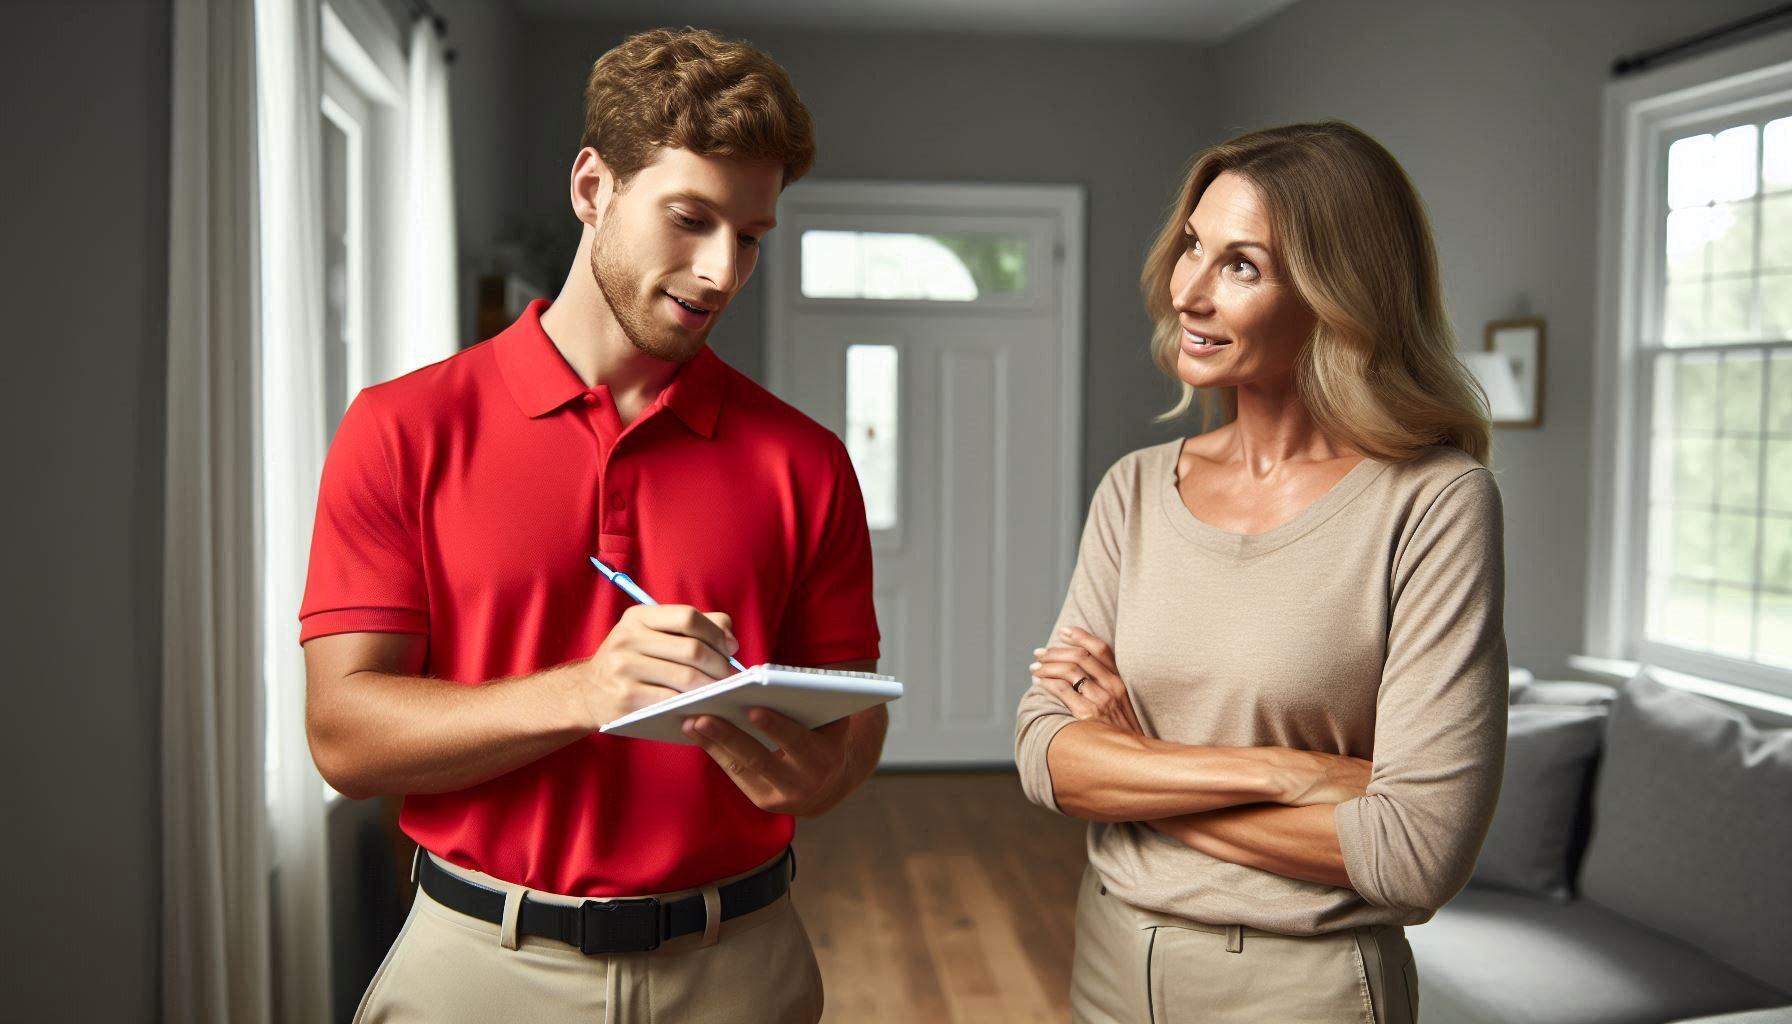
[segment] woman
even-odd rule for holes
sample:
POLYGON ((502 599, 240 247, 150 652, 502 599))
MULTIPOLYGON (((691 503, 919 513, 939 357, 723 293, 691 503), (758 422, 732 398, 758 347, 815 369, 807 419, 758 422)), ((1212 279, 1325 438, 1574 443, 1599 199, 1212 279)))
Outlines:
POLYGON ((1394 158, 1357 128, 1330 121, 1250 133, 1208 151, 1194 164, 1142 274, 1158 365, 1182 384, 1181 414, 1199 391, 1220 396, 1223 426, 1121 458, 1098 487, 1052 645, 1039 650, 1017 720, 1017 758, 1025 791, 1035 803, 1089 820, 1089 868, 1079 898, 1071 1001, 1076 1021, 1409 1021, 1416 1018, 1416 977, 1401 926, 1424 922, 1466 882, 1493 811, 1503 759, 1506 694, 1500 501, 1485 461, 1491 440, 1481 397, 1453 353, 1428 225, 1416 193, 1394 158))

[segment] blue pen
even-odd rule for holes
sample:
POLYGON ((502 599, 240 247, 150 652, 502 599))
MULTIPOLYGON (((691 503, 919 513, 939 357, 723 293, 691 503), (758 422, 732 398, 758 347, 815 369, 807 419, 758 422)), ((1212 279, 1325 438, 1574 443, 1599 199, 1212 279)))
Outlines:
MULTIPOLYGON (((640 604, 655 606, 659 603, 638 586, 631 577, 608 566, 594 556, 590 556, 590 561, 604 576, 640 604)), ((732 656, 727 656, 728 663, 739 672, 745 672, 747 668, 732 656)))

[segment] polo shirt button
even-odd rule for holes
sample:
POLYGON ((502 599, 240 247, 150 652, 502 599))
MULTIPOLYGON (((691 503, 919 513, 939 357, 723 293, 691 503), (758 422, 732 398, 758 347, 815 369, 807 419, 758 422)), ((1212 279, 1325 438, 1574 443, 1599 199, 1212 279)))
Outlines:
POLYGON ((599 398, 595 393, 587 392, 582 395, 582 400, 585 405, 589 406, 597 404, 599 398))
POLYGON ((623 511, 627 506, 626 498, 620 493, 612 493, 609 498, 608 505, 609 510, 615 512, 623 511))

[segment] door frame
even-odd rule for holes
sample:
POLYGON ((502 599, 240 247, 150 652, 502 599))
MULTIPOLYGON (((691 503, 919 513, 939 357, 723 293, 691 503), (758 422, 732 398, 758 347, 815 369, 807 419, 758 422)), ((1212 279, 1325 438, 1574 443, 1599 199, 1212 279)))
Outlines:
MULTIPOLYGON (((892 214, 992 216, 1006 215, 1047 216, 1054 221, 1057 237, 1049 284, 1035 274, 1035 289, 1056 288, 1056 316, 1062 340, 1060 362, 1056 450, 1062 484, 1054 572, 1060 586, 1068 585, 1082 524, 1082 457, 1086 193, 1082 185, 1035 185, 821 180, 793 184, 780 199, 780 221, 787 230, 774 232, 764 241, 767 284, 764 345, 767 386, 782 398, 785 381, 787 288, 798 279, 801 219, 811 214, 888 216, 892 214)), ((856 306, 887 315, 909 308, 952 307, 959 303, 829 299, 828 307, 848 310, 856 306)))

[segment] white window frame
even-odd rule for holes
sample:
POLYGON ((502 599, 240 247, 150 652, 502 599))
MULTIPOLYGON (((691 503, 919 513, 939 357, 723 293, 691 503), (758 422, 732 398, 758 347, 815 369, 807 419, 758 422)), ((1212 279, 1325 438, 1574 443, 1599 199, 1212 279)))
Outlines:
MULTIPOLYGON (((403 164, 406 62, 398 24, 380 0, 325 0, 320 9, 321 99, 314 153, 321 151, 324 118, 352 126, 351 143, 359 152, 351 161, 354 194, 350 203, 350 280, 347 284, 351 343, 345 382, 347 400, 369 383, 392 376, 400 357, 383 340, 402 337, 395 322, 398 303, 382 300, 396 293, 398 271, 392 260, 378 258, 380 253, 392 253, 402 232, 401 203, 395 192, 395 176, 403 164)), ((277 750, 271 734, 268 743, 267 799, 273 803, 278 782, 277 750)), ((341 796, 325 783, 325 803, 334 804, 341 796)), ((317 397, 328 419, 328 384, 317 397)), ((263 458, 278 459, 283 453, 269 449, 263 458)), ((326 432, 333 432, 335 423, 326 423, 326 432)), ((272 686, 272 672, 263 683, 272 686)), ((268 707, 278 706, 270 696, 268 707)))
POLYGON ((1729 113, 1739 122, 1765 106, 1792 103, 1792 32, 1782 32, 1610 84, 1605 96, 1595 373, 1594 464, 1585 646, 1592 656, 1653 664, 1694 677, 1781 697, 1792 697, 1792 671, 1651 642, 1644 639, 1649 453, 1648 390, 1652 382, 1643 342, 1657 317, 1651 301, 1662 273, 1663 223, 1655 204, 1665 192, 1667 138, 1692 134, 1729 113))

